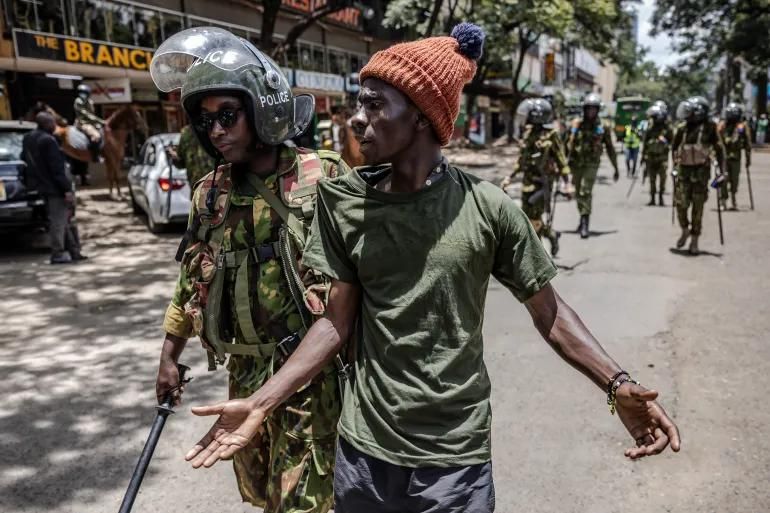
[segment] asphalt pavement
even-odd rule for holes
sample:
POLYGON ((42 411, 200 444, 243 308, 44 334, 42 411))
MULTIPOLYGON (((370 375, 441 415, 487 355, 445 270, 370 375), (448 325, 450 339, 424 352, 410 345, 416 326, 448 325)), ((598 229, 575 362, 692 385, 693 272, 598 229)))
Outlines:
MULTIPOLYGON (((724 212, 726 245, 719 245, 714 194, 710 194, 701 241, 702 256, 692 257, 672 249, 680 230, 670 224, 671 195, 666 195, 668 208, 646 207, 647 189, 639 184, 627 201, 628 180, 613 185, 606 161, 596 186, 591 238, 582 241, 574 232, 578 219, 575 203, 558 202, 555 225, 563 232, 556 289, 581 316, 607 350, 636 379, 660 392, 660 401, 682 430, 682 451, 634 462, 624 459, 622 450, 633 442, 607 408, 604 393, 562 361, 537 334, 525 309, 496 281, 490 285, 485 322, 485 357, 493 383, 493 454, 498 512, 621 513, 770 512, 770 415, 766 391, 770 382, 770 280, 766 256, 770 248, 770 154, 755 154, 753 171, 756 211, 750 211, 744 175, 738 212, 724 212)), ((0 340, 0 386, 4 399, 0 412, 0 512, 102 513, 116 511, 154 416, 154 381, 162 335, 160 324, 178 271, 173 258, 181 232, 152 236, 126 203, 110 201, 102 191, 84 191, 78 215, 89 261, 73 266, 48 266, 46 253, 17 238, 0 246, 0 287, 3 291, 4 325, 0 340)), ((182 456, 208 428, 210 420, 192 417, 188 407, 225 398, 225 372, 207 373, 204 352, 194 339, 182 356, 196 378, 187 387, 184 405, 168 422, 133 511, 139 512, 199 513, 256 511, 240 502, 230 464, 219 464, 209 470, 192 470, 182 456)), ((512 155, 496 148, 486 156, 494 165, 469 170, 494 181, 510 170, 512 155)))

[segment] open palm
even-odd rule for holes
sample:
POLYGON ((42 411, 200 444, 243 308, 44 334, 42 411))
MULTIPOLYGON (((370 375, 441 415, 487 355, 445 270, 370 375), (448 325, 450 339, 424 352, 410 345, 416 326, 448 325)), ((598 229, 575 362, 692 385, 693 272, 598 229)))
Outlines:
POLYGON ((236 399, 214 405, 192 408, 193 414, 200 416, 220 415, 207 434, 186 454, 185 459, 190 462, 194 468, 213 466, 217 461, 231 458, 234 453, 246 446, 259 430, 265 418, 265 413, 261 410, 255 409, 249 401, 244 399, 236 399))

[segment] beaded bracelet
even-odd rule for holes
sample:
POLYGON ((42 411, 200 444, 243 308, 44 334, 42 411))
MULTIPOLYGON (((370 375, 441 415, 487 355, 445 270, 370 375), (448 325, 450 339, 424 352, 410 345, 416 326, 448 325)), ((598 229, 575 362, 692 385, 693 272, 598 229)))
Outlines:
POLYGON ((628 382, 633 383, 637 385, 641 385, 641 383, 631 378, 628 373, 622 372, 620 376, 613 381, 611 388, 608 394, 607 401, 611 415, 614 415, 616 411, 616 394, 618 389, 623 383, 628 382))

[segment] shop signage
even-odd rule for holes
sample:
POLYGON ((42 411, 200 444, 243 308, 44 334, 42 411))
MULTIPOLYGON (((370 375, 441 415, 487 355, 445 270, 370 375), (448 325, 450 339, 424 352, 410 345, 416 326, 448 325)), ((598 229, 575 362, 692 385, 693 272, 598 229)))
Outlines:
POLYGON ((149 49, 47 33, 18 29, 14 29, 13 34, 16 57, 23 57, 61 61, 70 63, 87 64, 144 71, 148 71, 153 51, 149 49))
MULTIPOLYGON (((361 21, 361 12, 358 8, 352 7, 348 7, 329 14, 324 17, 325 20, 334 22, 355 29, 359 29, 361 21)), ((282 0, 282 6, 288 9, 301 12, 305 14, 311 14, 327 6, 329 0, 282 0)))
POLYGON ((295 86, 301 88, 329 91, 344 92, 345 88, 345 80, 343 76, 333 74, 305 71, 299 70, 295 70, 295 86))
POLYGON ((91 87, 92 91, 91 98, 95 104, 118 104, 131 103, 132 101, 130 82, 128 78, 113 78, 109 79, 91 80, 83 82, 91 87))

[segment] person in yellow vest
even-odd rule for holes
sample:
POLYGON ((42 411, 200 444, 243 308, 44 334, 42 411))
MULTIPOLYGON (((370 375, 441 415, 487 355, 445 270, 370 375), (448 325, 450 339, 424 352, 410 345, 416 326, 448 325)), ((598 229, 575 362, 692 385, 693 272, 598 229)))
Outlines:
POLYGON ((626 126, 625 131, 624 144, 626 155, 627 177, 634 177, 636 174, 637 163, 638 159, 641 140, 640 132, 638 128, 638 119, 636 115, 633 115, 630 124, 626 126))

